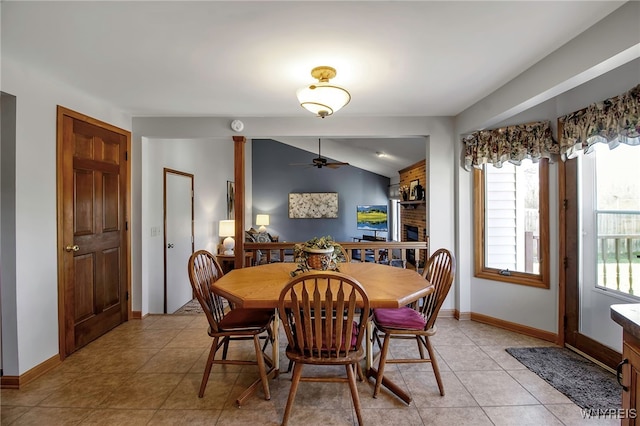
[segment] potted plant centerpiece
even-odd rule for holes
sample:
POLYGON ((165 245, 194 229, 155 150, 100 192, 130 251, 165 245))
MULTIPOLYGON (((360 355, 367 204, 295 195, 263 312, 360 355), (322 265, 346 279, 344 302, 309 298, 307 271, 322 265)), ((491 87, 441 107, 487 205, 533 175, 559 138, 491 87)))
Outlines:
POLYGON ((336 260, 341 252, 341 248, 340 244, 334 241, 331 236, 324 236, 320 237, 315 237, 303 243, 295 244, 294 251, 295 258, 299 265, 298 270, 307 271, 311 269, 322 270, 337 270, 337 264, 336 260))

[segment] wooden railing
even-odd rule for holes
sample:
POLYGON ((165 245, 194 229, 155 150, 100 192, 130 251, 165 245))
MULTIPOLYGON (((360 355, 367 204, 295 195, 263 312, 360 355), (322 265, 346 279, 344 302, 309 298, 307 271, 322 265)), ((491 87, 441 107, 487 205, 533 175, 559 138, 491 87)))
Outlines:
MULTIPOLYGON (((395 263, 391 261, 399 260, 398 263, 409 268, 415 269, 417 266, 407 262, 409 251, 414 253, 413 259, 427 259, 429 255, 429 249, 428 242, 402 242, 369 241, 365 242, 340 242, 349 255, 352 261, 384 263, 384 264, 395 263), (424 256, 420 255, 424 251, 424 256)), ((293 249, 296 242, 258 243, 244 242, 244 251, 253 253, 251 265, 261 263, 284 262, 294 262, 293 249), (257 251, 261 252, 262 258, 258 260, 257 251)), ((418 270, 422 270, 423 264, 418 264, 418 270)))
POLYGON ((640 268, 638 260, 639 255, 634 250, 634 246, 637 247, 640 240, 640 235, 598 235, 598 255, 602 268, 599 272, 599 276, 602 281, 600 285, 630 294, 634 294, 633 283, 634 270, 638 271, 640 268), (611 250, 609 242, 613 241, 613 250, 611 250), (613 280, 609 280, 611 275, 613 275, 613 280))
POLYGON ((538 273, 539 267, 540 240, 539 236, 532 233, 534 232, 527 231, 525 234, 525 242, 524 240, 525 248, 525 272, 532 273, 538 273))

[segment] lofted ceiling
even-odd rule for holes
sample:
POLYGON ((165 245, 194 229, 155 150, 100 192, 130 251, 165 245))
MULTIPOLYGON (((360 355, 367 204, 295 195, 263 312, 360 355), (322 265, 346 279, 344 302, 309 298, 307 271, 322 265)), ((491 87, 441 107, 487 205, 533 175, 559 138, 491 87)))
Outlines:
MULTIPOLYGON (((337 77, 331 81, 350 90, 353 100, 336 114, 347 116, 456 116, 624 4, 616 1, 328 1, 193 1, 104 1, 100 2, 4 1, 1 5, 2 56, 113 105, 133 116, 285 117, 303 117, 311 114, 298 105, 295 90, 313 81, 309 73, 314 66, 327 65, 337 68, 337 77)), ((425 157, 424 140, 344 139, 335 138, 327 143, 327 156, 369 169, 364 159, 378 151, 395 156, 385 158, 389 164, 374 172, 387 175, 425 157), (332 152, 331 143, 344 148, 342 153, 332 152)))

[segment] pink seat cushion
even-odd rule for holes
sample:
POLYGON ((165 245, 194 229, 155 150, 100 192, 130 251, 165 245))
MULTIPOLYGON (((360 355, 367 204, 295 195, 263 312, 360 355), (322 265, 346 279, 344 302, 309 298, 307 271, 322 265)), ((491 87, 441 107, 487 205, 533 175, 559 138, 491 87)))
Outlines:
POLYGON ((267 326, 275 312, 273 309, 239 309, 234 309, 229 311, 219 323, 220 329, 225 331, 236 330, 260 328, 267 326))
POLYGON ((408 307, 403 307, 399 308, 380 308, 374 309, 373 314, 375 323, 380 326, 386 328, 409 330, 423 330, 426 325, 426 321, 424 317, 413 309, 408 307))

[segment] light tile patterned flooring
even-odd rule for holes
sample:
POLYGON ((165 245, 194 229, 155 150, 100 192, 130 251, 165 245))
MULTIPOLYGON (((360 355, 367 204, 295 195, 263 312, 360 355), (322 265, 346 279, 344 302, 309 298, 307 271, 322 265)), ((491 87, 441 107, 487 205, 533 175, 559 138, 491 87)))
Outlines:
MULTIPOLYGON (((21 389, 1 391, 1 425, 275 425, 280 424, 290 385, 290 374, 284 373, 270 382, 271 400, 265 401, 259 389, 241 409, 235 406, 235 399, 257 376, 256 366, 214 366, 204 398, 200 399, 197 395, 211 340, 206 333, 207 324, 204 315, 164 315, 129 321, 70 356, 60 366, 21 389)), ((388 365, 387 372, 390 378, 411 393, 413 401, 408 407, 384 388, 377 399, 372 398, 373 382, 358 382, 364 421, 367 425, 584 425, 619 424, 619 420, 583 419, 578 407, 504 351, 507 346, 544 346, 550 343, 471 321, 459 321, 449 318, 439 318, 438 333, 432 340, 437 352, 446 395, 440 397, 430 364, 388 365)), ((290 425, 356 425, 356 421, 348 388, 344 383, 305 383, 300 384, 292 413, 290 425)), ((391 356, 416 350, 414 342, 392 341, 391 356)), ((251 342, 237 349, 252 357, 251 342)), ((287 363, 281 339, 281 367, 286 370, 287 363)))

